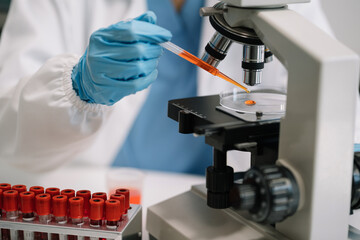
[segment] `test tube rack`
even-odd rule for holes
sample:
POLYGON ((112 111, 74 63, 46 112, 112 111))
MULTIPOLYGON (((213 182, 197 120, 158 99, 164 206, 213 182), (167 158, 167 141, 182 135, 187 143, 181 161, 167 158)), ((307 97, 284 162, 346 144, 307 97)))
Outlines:
POLYGON ((131 207, 128 211, 127 215, 123 215, 116 229, 108 229, 105 224, 99 227, 91 227, 88 219, 85 219, 83 224, 79 226, 68 222, 63 224, 61 224, 51 221, 46 224, 39 222, 38 218, 36 218, 32 221, 24 221, 20 215, 15 219, 8 219, 3 215, 0 219, 0 239, 5 240, 13 240, 22 239, 26 240, 49 239, 49 240, 56 239, 62 240, 73 239, 81 240, 85 239, 104 239, 127 240, 141 240, 141 235, 142 221, 141 216, 142 210, 141 205, 130 204, 131 207), (10 233, 4 236, 7 230, 10 233))

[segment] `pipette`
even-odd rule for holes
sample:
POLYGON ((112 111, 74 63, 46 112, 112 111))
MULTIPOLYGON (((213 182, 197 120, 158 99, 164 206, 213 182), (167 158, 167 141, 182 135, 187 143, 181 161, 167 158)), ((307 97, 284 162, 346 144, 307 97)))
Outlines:
POLYGON ((197 57, 188 52, 176 45, 171 42, 166 42, 158 44, 170 51, 179 56, 192 63, 205 70, 213 75, 217 76, 241 88, 247 92, 247 93, 251 92, 248 89, 232 79, 221 72, 216 68, 197 57))

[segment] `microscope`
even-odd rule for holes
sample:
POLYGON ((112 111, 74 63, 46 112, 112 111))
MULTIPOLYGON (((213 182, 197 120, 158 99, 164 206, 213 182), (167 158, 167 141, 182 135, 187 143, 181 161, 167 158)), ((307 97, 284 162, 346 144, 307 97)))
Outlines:
POLYGON ((360 207, 360 156, 353 153, 353 142, 356 96, 358 92, 359 61, 358 56, 342 44, 329 36, 301 16, 287 8, 288 4, 309 2, 309 0, 222 0, 212 7, 202 8, 200 12, 202 16, 209 16, 209 20, 216 32, 207 45, 202 59, 215 67, 223 60, 233 44, 243 44, 243 56, 238 58, 244 71, 243 82, 250 86, 261 84, 262 70, 274 54, 288 70, 288 82, 285 114, 266 114, 262 112, 246 113, 225 109, 219 105, 219 96, 210 96, 171 100, 168 106, 168 116, 179 122, 179 132, 205 135, 205 142, 213 147, 213 165, 206 169, 206 185, 193 186, 191 190, 149 208, 147 215, 147 228, 152 239, 294 239, 304 240, 335 239, 360 239, 360 231, 349 225, 349 214, 360 207), (248 171, 235 173, 227 163, 227 153, 230 149, 251 152, 251 167, 248 171))

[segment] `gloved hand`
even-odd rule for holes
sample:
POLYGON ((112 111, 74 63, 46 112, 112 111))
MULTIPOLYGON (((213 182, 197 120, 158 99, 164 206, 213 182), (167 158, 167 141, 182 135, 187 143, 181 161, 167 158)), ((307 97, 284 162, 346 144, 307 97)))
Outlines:
POLYGON ((157 69, 158 59, 163 51, 161 46, 158 43, 169 41, 172 35, 169 31, 156 25, 156 15, 150 11, 130 21, 122 21, 105 28, 96 31, 91 35, 88 47, 82 57, 74 68, 72 73, 73 87, 81 99, 87 102, 108 105, 112 105, 125 96, 147 88, 157 77, 157 69))

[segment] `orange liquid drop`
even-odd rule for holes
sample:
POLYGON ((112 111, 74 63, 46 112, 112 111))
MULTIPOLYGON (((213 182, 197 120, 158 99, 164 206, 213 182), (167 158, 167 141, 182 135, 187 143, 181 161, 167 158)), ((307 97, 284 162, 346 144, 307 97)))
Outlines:
POLYGON ((247 92, 248 94, 249 92, 249 90, 245 87, 235 81, 229 77, 222 73, 216 68, 198 58, 190 53, 186 51, 183 51, 183 52, 179 54, 179 56, 194 64, 208 72, 225 80, 241 88, 247 92))
POLYGON ((245 103, 247 105, 254 105, 257 103, 253 100, 246 100, 245 103))

